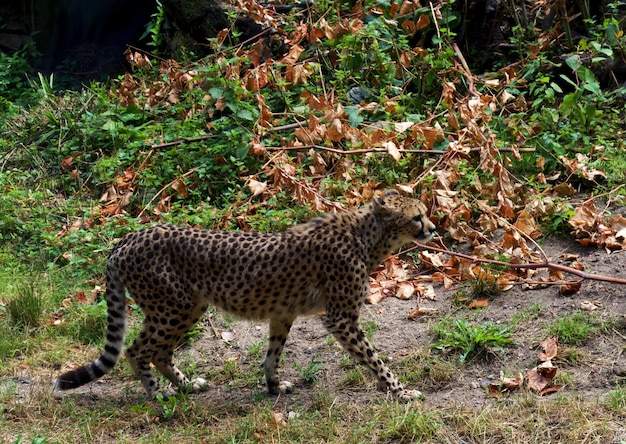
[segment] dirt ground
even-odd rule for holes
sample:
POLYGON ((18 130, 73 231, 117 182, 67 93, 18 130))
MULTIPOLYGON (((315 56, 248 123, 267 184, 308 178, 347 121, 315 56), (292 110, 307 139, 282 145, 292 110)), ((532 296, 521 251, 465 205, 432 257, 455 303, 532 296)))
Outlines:
MULTIPOLYGON (((492 401, 485 388, 491 382, 496 381, 501 373, 510 376, 525 374, 538 363, 539 344, 546 338, 545 327, 559 317, 581 310, 586 300, 598 308, 594 311, 602 320, 611 319, 616 321, 614 328, 597 335, 583 345, 576 346, 574 362, 566 356, 572 352, 572 347, 560 347, 555 363, 567 383, 561 393, 578 394, 587 399, 604 400, 616 384, 626 379, 626 358, 623 353, 626 348, 626 310, 620 285, 599 281, 585 281, 579 293, 566 297, 558 295, 558 287, 552 286, 534 290, 524 290, 517 286, 495 297, 487 308, 478 310, 461 309, 453 303, 454 290, 446 291, 440 286, 435 286, 437 297, 435 301, 424 301, 422 305, 438 309, 437 313, 426 318, 407 319, 407 314, 416 307, 416 300, 400 300, 390 296, 376 305, 366 305, 362 311, 362 322, 374 321, 377 328, 371 340, 379 352, 387 358, 391 369, 402 376, 407 357, 418 356, 440 357, 454 364, 450 375, 444 379, 427 377, 420 383, 411 382, 407 388, 417 388, 425 394, 425 403, 434 408, 446 406, 478 407, 492 401), (537 316, 519 323, 513 334, 514 345, 505 348, 505 352, 475 359, 461 366, 456 360, 458 355, 447 356, 429 348, 435 341, 429 327, 444 316, 461 317, 479 323, 486 321, 508 325, 515 315, 534 307, 541 307, 537 316)), ((365 382, 360 384, 346 384, 346 354, 335 342, 327 340, 327 334, 319 317, 297 319, 286 345, 279 378, 294 382, 294 393, 280 397, 276 402, 276 408, 286 411, 314 402, 319 391, 329 392, 338 402, 367 403, 377 391, 374 379, 368 372, 363 372, 365 382), (321 363, 315 384, 305 384, 302 379, 302 371, 313 359, 321 363)), ((265 323, 224 320, 221 315, 214 315, 203 321, 203 327, 191 346, 179 351, 177 356, 182 368, 195 362, 195 372, 201 377, 224 368, 226 361, 237 361, 240 366, 239 373, 259 372, 262 357, 252 355, 250 350, 262 342, 260 353, 264 353, 268 327, 265 323)), ((625 277, 626 253, 608 254, 602 250, 581 247, 569 240, 549 241, 542 246, 553 262, 560 263, 559 257, 565 253, 577 254, 588 272, 602 275, 625 277)), ((236 384, 233 388, 226 379, 222 381, 210 380, 208 391, 195 395, 211 403, 240 402, 244 404, 265 391, 261 379, 255 384, 236 384)), ((101 397, 111 398, 130 391, 141 397, 142 390, 138 382, 132 382, 117 373, 106 377, 97 383, 72 391, 77 398, 86 393, 91 400, 101 397)))

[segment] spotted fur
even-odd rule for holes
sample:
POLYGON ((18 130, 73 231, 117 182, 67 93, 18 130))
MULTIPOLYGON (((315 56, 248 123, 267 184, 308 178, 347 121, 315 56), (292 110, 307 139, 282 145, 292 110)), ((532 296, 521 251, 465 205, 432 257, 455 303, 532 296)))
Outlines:
POLYGON ((211 305, 243 318, 269 320, 269 344, 263 364, 268 392, 274 394, 291 391, 291 383, 277 379, 277 366, 291 326, 298 316, 326 312, 324 325, 353 357, 373 371, 381 387, 406 400, 421 396, 418 391, 405 389, 374 351, 359 325, 360 309, 368 292, 368 277, 389 253, 414 240, 429 241, 436 228, 427 217, 425 206, 418 200, 400 196, 396 191, 390 191, 355 211, 338 214, 326 214, 279 233, 235 232, 213 231, 170 225, 153 226, 128 235, 113 248, 108 261, 106 277, 106 298, 108 306, 108 324, 104 351, 94 362, 59 375, 55 386, 62 390, 76 388, 109 373, 119 361, 123 347, 126 324, 126 289, 144 312, 145 318, 142 331, 127 351, 127 358, 150 399, 158 393, 157 382, 150 368, 151 363, 178 388, 201 390, 207 382, 201 377, 190 381, 173 363, 173 352, 179 342, 211 305))

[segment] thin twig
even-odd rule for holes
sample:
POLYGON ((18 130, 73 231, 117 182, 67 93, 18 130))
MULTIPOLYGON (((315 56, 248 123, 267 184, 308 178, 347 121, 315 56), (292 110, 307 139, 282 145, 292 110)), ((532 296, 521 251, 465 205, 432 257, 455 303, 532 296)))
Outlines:
POLYGON ((474 83, 474 79, 470 69, 460 49, 456 43, 452 43, 452 46, 456 54, 459 59, 464 71, 466 77, 469 83, 469 89, 470 93, 474 96, 479 97, 482 95, 476 90, 474 83))
POLYGON ((186 143, 191 143, 205 140, 218 137, 217 135, 212 134, 210 135, 200 136, 192 138, 185 138, 174 141, 153 145, 149 148, 154 149, 163 148, 180 145, 186 143))

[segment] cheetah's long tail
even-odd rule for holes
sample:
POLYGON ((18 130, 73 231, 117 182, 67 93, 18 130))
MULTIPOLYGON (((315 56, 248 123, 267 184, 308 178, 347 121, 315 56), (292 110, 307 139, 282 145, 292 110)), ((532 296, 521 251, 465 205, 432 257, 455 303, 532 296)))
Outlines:
POLYGON ((124 287, 119 278, 116 267, 110 258, 107 265, 106 288, 106 296, 108 316, 108 321, 105 347, 100 357, 88 364, 62 374, 54 382, 54 388, 64 390, 76 388, 93 381, 112 371, 120 358, 124 343, 127 317, 126 310, 126 299, 124 287))

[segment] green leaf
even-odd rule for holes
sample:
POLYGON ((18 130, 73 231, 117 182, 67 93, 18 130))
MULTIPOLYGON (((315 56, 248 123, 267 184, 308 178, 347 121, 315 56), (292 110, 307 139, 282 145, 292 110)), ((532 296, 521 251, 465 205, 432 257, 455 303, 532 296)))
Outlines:
POLYGON ((577 104, 577 102, 579 98, 579 94, 577 93, 571 93, 564 96, 563 101, 560 107, 560 109, 564 111, 573 109, 577 104))
POLYGON ((569 66, 572 71, 576 72, 581 65, 580 60, 580 56, 578 55, 573 55, 565 59, 567 65, 569 66))
POLYGON ((563 91, 561 87, 556 83, 555 82, 551 82, 550 85, 551 88, 555 90, 555 91, 559 93, 563 93, 563 91))
POLYGON ((346 106, 344 109, 348 117, 351 126, 356 127, 361 123, 362 123, 364 119, 363 118, 359 113, 358 107, 356 106, 346 106))
POLYGON ((218 100, 222 98, 224 94, 224 88, 220 87, 211 87, 208 92, 215 100, 218 100))
POLYGON ((253 121, 256 119, 255 118, 251 111, 243 109, 244 110, 238 110, 235 114, 237 117, 248 121, 253 121))

